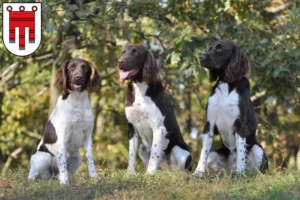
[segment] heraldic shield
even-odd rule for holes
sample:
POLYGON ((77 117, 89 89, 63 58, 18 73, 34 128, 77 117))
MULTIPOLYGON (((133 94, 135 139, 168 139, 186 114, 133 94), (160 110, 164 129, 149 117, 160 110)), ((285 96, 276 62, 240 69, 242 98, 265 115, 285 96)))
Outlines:
POLYGON ((41 42, 41 3, 3 3, 2 9, 3 17, 3 33, 2 35, 4 44, 8 51, 9 51, 13 54, 20 56, 26 56, 32 54, 39 46, 41 42))

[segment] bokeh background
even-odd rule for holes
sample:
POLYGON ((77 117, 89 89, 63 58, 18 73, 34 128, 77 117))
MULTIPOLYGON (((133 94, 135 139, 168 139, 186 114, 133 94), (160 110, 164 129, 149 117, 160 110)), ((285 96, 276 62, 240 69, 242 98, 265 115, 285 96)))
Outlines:
MULTIPOLYGON (((93 139, 95 162, 104 169, 126 168, 128 157, 127 125, 124 113, 124 87, 119 86, 116 64, 124 45, 131 43, 143 44, 153 52, 160 66, 166 70, 167 91, 177 116, 183 136, 191 148, 194 158, 194 164, 198 162, 201 143, 198 137, 202 132, 205 120, 205 106, 213 83, 209 83, 207 71, 199 65, 198 54, 205 52, 216 39, 232 39, 245 51, 251 61, 252 73, 250 77, 251 87, 251 98, 254 103, 259 124, 257 132, 258 139, 266 150, 267 155, 272 166, 279 170, 285 167, 300 167, 300 122, 299 118, 300 112, 299 96, 300 88, 300 2, 295 0, 189 0, 127 0, 76 0, 62 1, 46 0, 42 1, 42 42, 35 54, 25 57, 17 57, 8 52, 1 40, 0 45, 0 168, 4 174, 9 167, 21 167, 28 168, 30 155, 36 148, 43 133, 44 126, 56 102, 59 93, 53 84, 55 72, 64 61, 76 57, 84 58, 94 63, 102 78, 101 89, 91 95, 95 120, 93 139)), ((220 140, 216 138, 213 148, 217 148, 220 140)))

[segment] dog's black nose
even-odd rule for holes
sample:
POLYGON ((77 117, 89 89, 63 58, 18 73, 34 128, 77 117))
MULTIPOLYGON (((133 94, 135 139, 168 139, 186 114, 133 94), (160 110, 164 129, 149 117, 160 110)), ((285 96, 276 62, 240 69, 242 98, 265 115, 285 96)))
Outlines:
POLYGON ((201 61, 205 60, 206 58, 206 54, 200 54, 200 57, 199 57, 201 61))
POLYGON ((77 80, 81 80, 83 77, 80 75, 75 75, 75 79, 77 80))

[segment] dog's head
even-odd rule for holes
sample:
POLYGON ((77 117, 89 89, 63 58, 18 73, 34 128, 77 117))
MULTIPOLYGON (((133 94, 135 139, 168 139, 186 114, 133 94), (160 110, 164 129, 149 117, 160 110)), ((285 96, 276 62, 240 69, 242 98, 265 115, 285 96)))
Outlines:
POLYGON ((216 81, 220 74, 224 74, 224 79, 229 82, 233 82, 240 79, 246 75, 250 70, 250 64, 247 57, 243 51, 232 41, 228 40, 221 40, 215 42, 212 46, 207 53, 201 54, 199 58, 202 66, 209 69, 210 79, 211 82, 216 81))
POLYGON ((56 85, 61 89, 62 93, 63 99, 67 98, 69 94, 68 90, 78 91, 81 92, 87 89, 91 91, 96 90, 100 85, 100 78, 98 73, 92 63, 82 59, 78 59, 76 58, 65 62, 58 70, 56 73, 56 85))
POLYGON ((141 45, 137 44, 133 44, 125 47, 123 51, 121 56, 118 61, 119 76, 121 84, 126 80, 128 79, 142 81, 146 82, 148 84, 155 83, 159 81, 161 81, 162 77, 161 76, 160 70, 153 55, 148 49, 141 45))

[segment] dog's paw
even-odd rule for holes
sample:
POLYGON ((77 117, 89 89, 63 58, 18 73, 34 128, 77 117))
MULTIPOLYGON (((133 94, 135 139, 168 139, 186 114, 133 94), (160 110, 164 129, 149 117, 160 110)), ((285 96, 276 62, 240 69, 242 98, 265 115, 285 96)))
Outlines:
POLYGON ((137 173, 136 172, 136 170, 134 169, 127 169, 127 173, 125 174, 130 175, 137 173))
POLYGON ((202 178, 204 173, 199 171, 195 171, 192 175, 195 177, 197 177, 202 178))
POLYGON ((90 178, 96 180, 101 180, 101 176, 96 173, 92 173, 94 174, 90 174, 90 178))
POLYGON ((101 176, 97 174, 93 174, 92 177, 90 174, 90 178, 93 182, 97 182, 102 180, 101 176))
POLYGON ((68 177, 62 176, 60 176, 59 179, 61 185, 68 185, 69 183, 69 181, 68 177))
POLYGON ((151 175, 153 175, 157 170, 157 169, 152 167, 148 167, 147 170, 146 174, 151 175))
POLYGON ((238 171, 234 172, 231 174, 231 178, 232 178, 237 182, 239 182, 239 180, 245 177, 247 177, 245 173, 243 172, 236 172, 238 171))
POLYGON ((146 175, 154 175, 156 171, 157 170, 153 170, 152 171, 148 171, 147 170, 146 175))
POLYGON ((36 180, 36 177, 32 176, 29 176, 28 179, 28 181, 32 182, 36 180))
POLYGON ((69 180, 60 180, 60 184, 63 185, 68 185, 69 184, 69 180))

